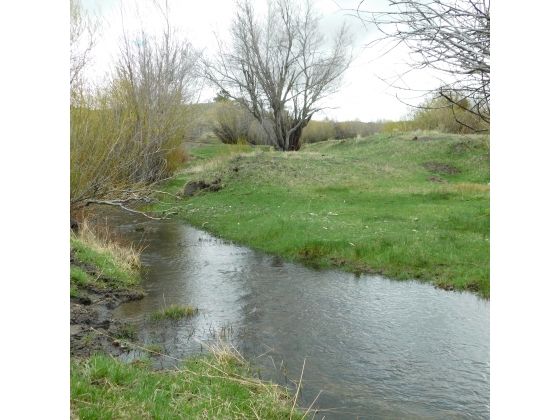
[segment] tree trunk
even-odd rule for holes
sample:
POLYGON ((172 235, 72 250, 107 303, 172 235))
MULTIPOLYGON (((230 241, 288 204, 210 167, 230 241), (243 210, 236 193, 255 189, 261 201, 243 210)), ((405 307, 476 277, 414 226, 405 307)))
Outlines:
POLYGON ((301 148, 301 137, 303 129, 300 124, 300 126, 293 132, 292 132, 289 138, 289 145, 288 150, 291 151, 299 151, 301 148))

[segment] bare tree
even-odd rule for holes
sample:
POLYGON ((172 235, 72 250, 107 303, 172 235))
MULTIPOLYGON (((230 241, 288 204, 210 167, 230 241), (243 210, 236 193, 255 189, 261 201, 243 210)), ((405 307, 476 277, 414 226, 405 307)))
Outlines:
POLYGON ((101 34, 102 25, 98 15, 90 15, 85 12, 79 0, 70 0, 70 86, 71 100, 77 96, 80 92, 84 81, 84 71, 91 62, 93 57, 92 52, 101 34))
POLYGON ((172 27, 169 20, 170 12, 167 0, 163 6, 158 1, 154 1, 154 6, 164 20, 161 32, 157 35, 149 33, 143 28, 138 31, 129 33, 123 28, 119 51, 114 67, 113 83, 120 91, 120 95, 113 95, 114 102, 112 107, 128 114, 134 123, 134 140, 144 145, 144 157, 141 165, 136 165, 134 177, 138 180, 151 182, 168 175, 167 161, 166 157, 173 147, 179 147, 187 135, 189 121, 194 121, 194 108, 188 105, 197 101, 201 88, 196 72, 196 67, 200 54, 187 39, 183 38, 178 30, 172 27))
POLYGON ((218 52, 212 59, 205 62, 204 74, 209 81, 229 98, 244 106, 256 118, 267 133, 268 140, 276 149, 285 151, 301 149, 301 132, 315 113, 325 108, 323 99, 337 90, 342 78, 352 59, 352 37, 345 22, 334 34, 329 42, 319 29, 319 16, 315 13, 312 0, 306 0, 302 5, 294 0, 277 0, 269 2, 266 15, 261 18, 257 16, 251 3, 247 0, 238 0, 237 9, 230 29, 231 43, 226 43, 218 39, 218 52))
MULTIPOLYGON (((446 99, 454 114, 456 109, 475 115, 484 126, 474 126, 455 115, 456 121, 476 131, 487 131, 490 123, 490 0, 388 0, 388 11, 366 11, 362 9, 363 0, 353 12, 362 22, 372 24, 380 31, 381 36, 368 45, 389 47, 389 51, 400 44, 404 44, 410 50, 409 70, 422 69, 430 69, 438 73, 441 83, 440 87, 426 92, 446 99)), ((402 89, 411 89, 406 86, 402 89)))

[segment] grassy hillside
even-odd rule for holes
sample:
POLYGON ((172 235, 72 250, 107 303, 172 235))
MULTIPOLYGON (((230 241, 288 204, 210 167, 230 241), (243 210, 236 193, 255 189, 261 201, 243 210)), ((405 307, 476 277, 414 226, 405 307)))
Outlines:
POLYGON ((488 298, 490 294, 489 267, 489 196, 489 139, 482 136, 404 133, 399 135, 377 135, 367 138, 321 142, 305 146, 301 152, 280 153, 270 150, 207 144, 199 152, 191 151, 198 159, 190 163, 185 172, 167 184, 168 191, 178 195, 187 181, 200 181, 225 187, 212 192, 200 190, 178 201, 168 201, 177 213, 188 222, 218 235, 291 260, 303 260, 319 266, 333 266, 357 272, 379 273, 395 279, 418 279, 431 282, 446 289, 469 290, 488 298))

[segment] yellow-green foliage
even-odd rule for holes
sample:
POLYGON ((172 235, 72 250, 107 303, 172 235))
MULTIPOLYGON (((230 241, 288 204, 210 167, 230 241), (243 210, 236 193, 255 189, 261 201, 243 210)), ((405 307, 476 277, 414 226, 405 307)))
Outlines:
POLYGON ((78 294, 75 286, 83 286, 90 284, 100 287, 112 286, 118 288, 132 288, 137 287, 140 277, 140 250, 135 249, 131 246, 126 246, 117 242, 111 236, 107 226, 91 225, 86 218, 82 223, 79 232, 71 232, 70 237, 71 255, 75 254, 76 258, 91 267, 95 267, 94 272, 88 274, 83 268, 78 265, 71 264, 71 271, 70 276, 71 286, 74 286, 74 295, 78 294), (114 279, 109 283, 98 280, 102 275, 114 279))
POLYGON ((272 383, 259 380, 258 375, 238 353, 221 346, 221 349, 210 349, 211 355, 190 358, 174 370, 154 371, 140 361, 126 364, 108 356, 96 355, 88 359, 70 359, 70 404, 71 418, 88 419, 223 419, 244 419, 293 420, 306 418, 305 413, 295 405, 297 397, 289 394, 288 389, 272 383))
POLYGON ((330 138, 334 138, 335 134, 334 125, 332 121, 327 120, 321 121, 317 121, 311 120, 304 129, 302 133, 302 139, 303 143, 313 143, 330 139, 330 138))
MULTIPOLYGON (((189 85, 197 56, 188 42, 178 42, 166 28, 162 37, 149 36, 143 32, 139 34, 126 34, 121 41, 122 46, 111 71, 105 82, 93 84, 86 80, 83 71, 84 66, 90 59, 91 48, 80 53, 78 42, 70 45, 79 52, 71 55, 71 67, 77 75, 71 77, 70 102, 70 159, 71 168, 70 198, 71 210, 82 207, 92 200, 122 199, 132 194, 145 193, 145 188, 169 176, 186 158, 182 145, 193 119, 193 108, 186 105, 196 87, 189 85), (136 45, 133 51, 130 44, 136 45)), ((80 19, 81 7, 73 1, 71 5, 71 34, 87 32, 80 19)), ((76 34, 71 39, 78 39, 76 34)))
POLYGON ((172 118, 167 114, 160 115, 147 109, 143 109, 135 104, 127 101, 117 86, 104 92, 97 92, 82 99, 79 104, 70 107, 70 198, 71 206, 78 207, 89 199, 110 199, 120 195, 121 190, 130 189, 138 190, 169 175, 186 159, 181 149, 184 133, 184 126, 169 126, 183 114, 179 103, 172 111, 172 118))
POLYGON ((434 95, 423 102, 419 107, 412 110, 411 115, 411 119, 412 129, 425 130, 437 130, 443 132, 450 133, 465 134, 472 133, 472 128, 479 130, 489 128, 479 117, 466 110, 472 109, 472 105, 469 100, 465 98, 456 100, 458 105, 453 104, 445 98, 434 95))
POLYGON ((382 133, 389 133, 387 134, 407 132, 411 130, 416 129, 413 123, 410 121, 402 120, 404 121, 389 121, 384 123, 382 127, 382 133))
MULTIPOLYGON (((107 259, 120 270, 127 273, 132 277, 138 278, 141 265, 140 256, 140 251, 129 245, 126 246, 116 241, 112 236, 107 225, 93 224, 86 218, 81 224, 79 231, 70 233, 71 247, 83 250, 88 253, 99 255, 105 255, 107 259)), ((92 259, 91 263, 96 263, 92 259)))
POLYGON ((302 135, 303 142, 308 144, 331 139, 343 139, 354 138, 358 136, 364 137, 376 133, 381 132, 382 123, 371 122, 367 123, 356 121, 351 121, 337 122, 327 119, 320 121, 311 120, 304 129, 302 135))
POLYGON ((154 312, 150 317, 152 321, 160 321, 166 319, 170 319, 191 318, 199 313, 199 309, 190 305, 184 306, 176 304, 172 304, 154 312))

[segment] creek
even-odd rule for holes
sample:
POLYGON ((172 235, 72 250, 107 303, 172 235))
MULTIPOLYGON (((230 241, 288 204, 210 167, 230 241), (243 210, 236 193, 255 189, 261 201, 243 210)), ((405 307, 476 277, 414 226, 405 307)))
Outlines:
MULTIPOLYGON (((142 279, 145 298, 120 305, 115 311, 115 318, 135 326, 139 345, 160 344, 173 358, 182 358, 204 351, 203 343, 210 343, 220 337, 240 351, 246 358, 259 366, 263 379, 272 380, 295 389, 304 365, 302 390, 297 403, 306 408, 318 397, 312 408, 321 410, 314 418, 342 419, 490 419, 490 303, 471 294, 444 291, 416 281, 396 281, 373 275, 358 275, 337 270, 316 270, 225 241, 176 220, 144 221, 130 215, 117 215, 108 220, 119 236, 143 246, 142 261, 147 270, 142 279), (146 321, 150 314, 169 304, 193 304, 201 312, 193 318, 155 323, 146 321)), ((174 359, 165 358, 155 362, 160 368, 171 368, 176 363, 174 359)), ((142 355, 133 351, 121 357, 126 361, 142 355)))

